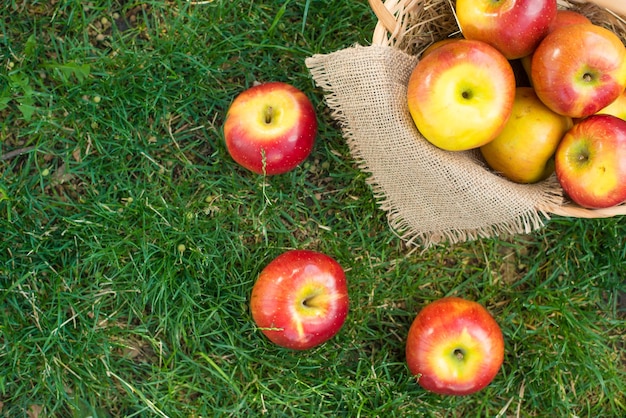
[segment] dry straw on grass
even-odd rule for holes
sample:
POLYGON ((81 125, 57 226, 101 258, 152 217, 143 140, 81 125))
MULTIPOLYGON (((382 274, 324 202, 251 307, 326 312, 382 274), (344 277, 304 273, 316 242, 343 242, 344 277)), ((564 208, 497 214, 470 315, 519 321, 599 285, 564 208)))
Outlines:
MULTIPOLYGON (((461 36, 454 14, 454 2, 450 0, 389 0, 385 2, 370 0, 370 5, 379 19, 370 47, 356 46, 329 54, 310 57, 305 61, 316 83, 326 91, 326 102, 340 124, 352 154, 362 170, 370 175, 368 180, 382 209, 387 212, 390 225, 406 241, 427 246, 444 242, 459 242, 506 233, 527 233, 542 227, 551 214, 579 217, 606 217, 626 214, 626 205, 600 210, 588 210, 567 202, 555 176, 538 184, 526 185, 512 183, 488 169, 477 151, 457 152, 443 151, 429 144, 415 128, 406 105, 406 85, 421 51, 437 40, 461 36)), ((559 1, 559 7, 577 10, 626 39, 626 23, 620 16, 592 4, 559 1)))

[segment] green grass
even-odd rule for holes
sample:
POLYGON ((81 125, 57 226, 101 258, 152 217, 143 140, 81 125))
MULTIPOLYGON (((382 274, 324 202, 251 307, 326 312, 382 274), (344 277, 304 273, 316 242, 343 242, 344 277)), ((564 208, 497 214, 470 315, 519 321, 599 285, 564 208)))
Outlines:
POLYGON ((69 0, 24 2, 12 0, 0 14, 0 231, 0 416, 173 416, 360 416, 364 417, 459 416, 624 416, 626 412, 626 314, 624 306, 626 267, 626 221, 622 218, 591 220, 554 219, 539 233, 419 250, 406 247, 389 229, 326 106, 305 67, 304 58, 369 41, 375 21, 366 1, 216 1, 192 5, 188 2, 96 0, 90 3, 69 0), (257 273, 274 257, 290 248, 314 249, 332 255, 347 271, 352 310, 341 332, 328 343, 304 353, 274 347, 253 325, 247 302, 257 273), (491 310, 505 333, 506 362, 492 384, 483 391, 468 397, 441 397, 420 389, 404 363, 404 339, 415 314, 425 303, 448 294, 479 300, 491 310), (313 154, 304 165, 285 175, 263 178, 239 168, 226 153, 220 127, 233 96, 257 81, 288 81, 305 91, 319 112, 320 130, 313 154))

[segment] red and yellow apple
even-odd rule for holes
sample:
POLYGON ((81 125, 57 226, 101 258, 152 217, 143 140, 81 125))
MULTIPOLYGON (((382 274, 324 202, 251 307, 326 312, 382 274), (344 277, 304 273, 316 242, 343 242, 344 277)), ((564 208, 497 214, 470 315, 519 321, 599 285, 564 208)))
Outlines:
POLYGON ((534 183, 546 178, 554 172, 554 165, 553 156, 562 137, 572 126, 571 118, 555 113, 545 106, 539 99, 531 87, 519 87, 517 90, 511 116, 501 133, 492 141, 479 148, 486 162, 493 170, 518 183, 534 183))
MULTIPOLYGON (((576 11, 564 9, 558 9, 554 20, 548 30, 548 34, 560 27, 577 24, 593 24, 587 17, 576 11)), ((532 53, 521 58, 521 62, 529 78, 531 77, 531 71, 532 53)))
POLYGON ((576 118, 580 118, 591 115, 613 102, 626 88, 626 49, 620 38, 611 31, 600 26, 588 24, 565 25, 556 29, 544 38, 533 54, 531 65, 531 76, 532 84, 540 99, 551 109, 557 113, 576 118))
POLYGON ((461 151, 479 147, 487 143, 500 133, 510 114, 515 94, 515 78, 510 64, 502 54, 485 42, 459 39, 439 46, 418 62, 410 77, 407 89, 408 110, 418 130, 429 142, 442 149, 452 151, 461 151))
POLYGON ((446 297, 427 304, 417 315, 410 328, 406 344, 406 360, 411 373, 418 377, 418 383, 425 389, 435 393, 447 395, 465 395, 474 393, 486 387, 496 376, 503 362, 504 356, 504 340, 500 327, 484 306, 476 302, 456 297, 446 297))
POLYGON ((307 250, 292 250, 281 254, 269 263, 261 272, 253 287, 250 303, 251 314, 257 326, 266 337, 279 346, 297 350, 305 350, 321 344, 334 336, 342 327, 349 309, 349 302, 345 272, 333 258, 318 252, 307 250))
POLYGON ((480 40, 490 44, 500 51, 508 59, 516 59, 529 55, 546 35, 550 26, 555 18, 557 9, 557 0, 456 0, 456 16, 463 35, 467 39, 480 40))
POLYGON ((232 158, 242 166, 258 174, 270 175, 281 174, 292 170, 306 159, 311 153, 317 132, 317 121, 314 109, 309 99, 303 92, 291 85, 281 82, 269 82, 254 86, 240 93, 233 101, 227 113, 224 128, 224 135, 227 149, 232 158))
POLYGON ((590 208, 604 208, 611 207, 626 201, 626 121, 611 115, 592 115, 575 124, 565 135, 558 146, 555 156, 555 166, 557 178, 565 192, 572 201, 583 207, 590 208))

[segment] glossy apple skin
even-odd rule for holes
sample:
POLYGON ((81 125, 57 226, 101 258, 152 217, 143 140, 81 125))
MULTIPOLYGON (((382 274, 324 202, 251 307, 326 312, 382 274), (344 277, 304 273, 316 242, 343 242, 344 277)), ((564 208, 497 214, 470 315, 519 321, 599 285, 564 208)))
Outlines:
POLYGON ((554 172, 553 156, 562 137, 572 126, 572 121, 569 117, 557 114, 545 106, 539 99, 531 87, 518 87, 511 116, 503 130, 494 140, 483 146, 480 150, 487 163, 493 170, 518 183, 534 183, 545 179, 554 172))
POLYGON ((408 109, 419 131, 429 142, 442 149, 450 151, 461 151, 479 147, 492 140, 502 129, 510 114, 515 94, 515 78, 510 63, 496 50, 484 42, 459 39, 439 46, 418 62, 410 77, 407 89, 407 99, 408 109))
POLYGON ((596 25, 579 24, 564 26, 556 29, 544 39, 533 54, 531 65, 531 76, 532 84, 541 100, 555 112, 575 118, 582 118, 593 114, 607 106, 621 94, 626 86, 626 49, 619 38, 611 31, 596 25))
POLYGON ((555 18, 557 9, 556 0, 456 0, 456 14, 463 36, 467 39, 481 40, 490 44, 500 51, 508 59, 516 59, 529 55, 546 35, 550 26, 555 18))
POLYGON ((626 120, 626 89, 618 98, 606 107, 597 112, 597 114, 606 114, 615 116, 621 119, 626 120))
POLYGON ((592 22, 585 16, 575 11, 571 10, 559 9, 556 13, 556 17, 550 26, 548 32, 549 33, 560 27, 576 24, 592 24, 592 22))
MULTIPOLYGON (((570 10, 558 9, 556 15, 556 17, 550 26, 548 32, 548 34, 560 27, 577 24, 592 24, 592 22, 585 16, 577 12, 570 10)), ((532 53, 521 58, 521 62, 530 80, 531 74, 532 53)))
POLYGON ((577 123, 566 134, 561 141, 555 155, 555 161, 557 178, 566 194, 578 205, 588 208, 608 208, 626 201, 626 121, 611 115, 593 115, 577 123))
POLYGON ((479 303, 456 297, 446 297, 427 304, 417 315, 410 328, 406 345, 406 360, 411 373, 418 377, 418 383, 425 389, 435 393, 447 395, 466 395, 474 393, 486 387, 496 376, 503 362, 504 356, 504 340, 500 327, 486 309, 479 303), (463 352, 463 360, 457 356, 458 351, 463 352))
POLYGON ((263 269, 253 287, 250 303, 251 313, 255 322, 264 335, 277 345, 296 350, 306 350, 321 344, 335 335, 342 327, 349 310, 349 302, 345 272, 335 260, 322 253, 306 250, 292 250, 279 255, 263 269))
POLYGON ((235 99, 228 110, 224 126, 224 136, 228 152, 234 160, 242 166, 258 174, 272 175, 285 173, 293 169, 303 162, 311 153, 317 132, 317 121, 315 111, 308 97, 300 90, 286 83, 280 82, 270 82, 254 86, 240 93, 235 99))

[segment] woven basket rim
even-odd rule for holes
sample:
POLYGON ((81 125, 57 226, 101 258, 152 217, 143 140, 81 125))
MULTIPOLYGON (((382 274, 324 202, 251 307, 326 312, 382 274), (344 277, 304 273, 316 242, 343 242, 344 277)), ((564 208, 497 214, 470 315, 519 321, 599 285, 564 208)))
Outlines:
MULTIPOLYGON (((422 0, 367 0, 378 19, 372 38, 372 45, 392 46, 393 40, 403 35, 407 28, 407 15, 418 6, 422 0)), ((565 202, 561 205, 548 205, 535 208, 540 212, 569 217, 591 219, 612 217, 626 215, 626 202, 609 208, 591 209, 582 207, 572 202, 565 202)), ((565 8, 570 7, 574 4, 587 3, 593 3, 609 12, 620 19, 625 21, 626 11, 626 4, 618 4, 620 15, 615 9, 613 0, 581 0, 577 1, 557 0, 558 5, 565 8)), ((452 8, 452 2, 448 0, 452 8)))

